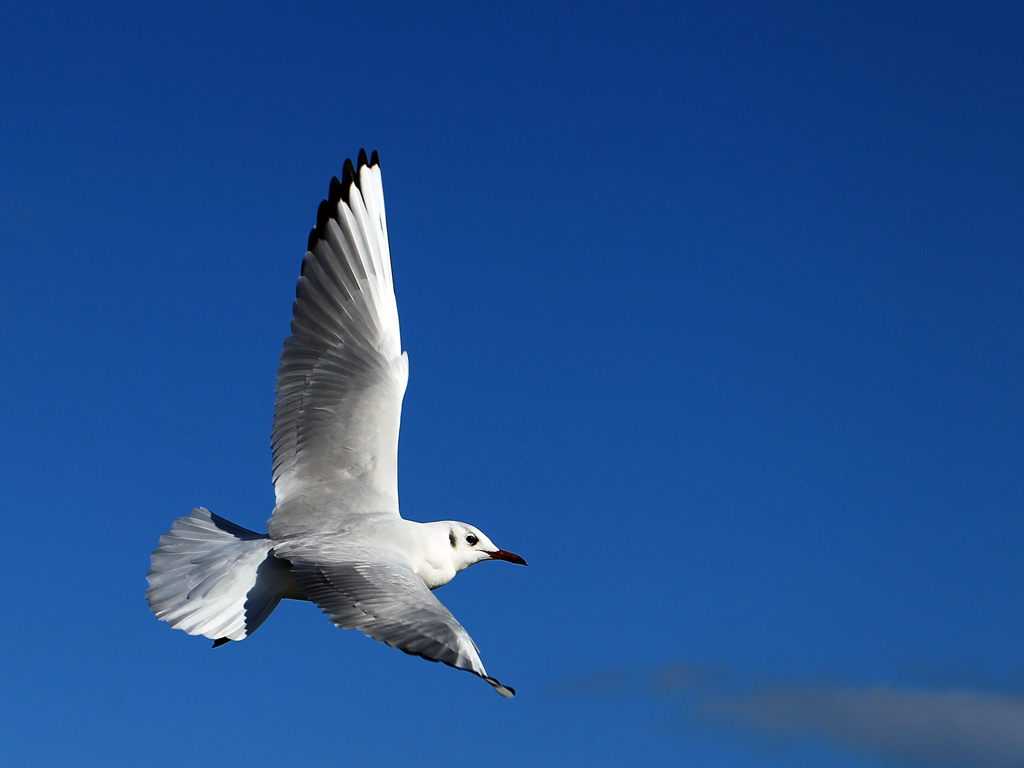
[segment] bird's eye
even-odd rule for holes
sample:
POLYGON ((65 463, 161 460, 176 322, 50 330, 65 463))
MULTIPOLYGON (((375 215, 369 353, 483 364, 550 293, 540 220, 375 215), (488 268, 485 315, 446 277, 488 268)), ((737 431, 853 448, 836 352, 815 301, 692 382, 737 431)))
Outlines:
POLYGON ((479 539, 474 534, 470 534, 466 536, 466 541, 470 546, 474 546, 478 543, 479 539))

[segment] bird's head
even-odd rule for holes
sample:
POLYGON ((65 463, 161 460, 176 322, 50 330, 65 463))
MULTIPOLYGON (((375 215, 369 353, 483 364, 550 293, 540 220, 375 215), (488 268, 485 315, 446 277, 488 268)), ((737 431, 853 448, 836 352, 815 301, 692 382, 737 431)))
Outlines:
POLYGON ((452 550, 452 561, 458 573, 471 565, 487 560, 502 560, 526 566, 526 561, 518 555, 498 548, 483 532, 471 525, 455 521, 448 523, 448 542, 452 550))

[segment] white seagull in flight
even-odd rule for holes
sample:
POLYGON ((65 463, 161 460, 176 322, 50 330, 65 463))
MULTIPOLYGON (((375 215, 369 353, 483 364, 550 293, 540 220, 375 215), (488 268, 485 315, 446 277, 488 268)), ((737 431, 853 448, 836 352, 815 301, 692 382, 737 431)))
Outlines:
POLYGON ((397 482, 397 454, 401 408, 408 377, 408 357, 402 352, 378 156, 359 151, 358 167, 346 159, 342 180, 331 179, 328 198, 320 204, 297 286, 290 337, 285 341, 278 372, 272 442, 276 504, 265 535, 244 529, 200 507, 175 522, 152 554, 147 600, 158 618, 187 633, 214 639, 214 647, 252 635, 283 598, 311 600, 340 628, 356 629, 399 650, 479 675, 506 698, 515 692, 488 675, 470 635, 431 592, 471 565, 490 559, 527 565, 521 557, 496 547, 477 527, 456 521, 417 523, 400 517, 397 482))

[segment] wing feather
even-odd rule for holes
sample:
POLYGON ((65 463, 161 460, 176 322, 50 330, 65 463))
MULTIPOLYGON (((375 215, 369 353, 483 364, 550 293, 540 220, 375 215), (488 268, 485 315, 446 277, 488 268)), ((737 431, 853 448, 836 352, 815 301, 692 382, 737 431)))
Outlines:
POLYGON ((348 629, 358 629, 374 639, 404 652, 470 672, 483 678, 505 697, 513 696, 515 691, 487 675, 476 646, 464 628, 412 571, 393 562, 355 561, 320 565, 299 561, 292 561, 292 572, 306 597, 316 603, 337 627, 348 629))
POLYGON ((407 357, 402 353, 398 315, 393 285, 380 172, 376 157, 367 165, 362 154, 358 171, 347 161, 343 181, 331 180, 329 199, 321 203, 297 285, 290 336, 285 342, 277 376, 275 416, 272 436, 274 481, 278 505, 268 525, 272 538, 336 529, 347 515, 369 512, 398 513, 397 448, 402 401, 408 376, 407 357))

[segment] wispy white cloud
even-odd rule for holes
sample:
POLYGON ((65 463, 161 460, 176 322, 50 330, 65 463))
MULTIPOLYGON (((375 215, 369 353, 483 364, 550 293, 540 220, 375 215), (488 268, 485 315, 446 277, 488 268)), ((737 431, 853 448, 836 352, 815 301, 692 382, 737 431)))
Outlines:
POLYGON ((645 674, 610 671, 559 686, 561 692, 588 695, 621 695, 641 691, 658 694, 683 705, 684 723, 699 717, 774 739, 815 739, 894 765, 922 768, 1024 768, 1024 696, 998 692, 966 689, 880 685, 862 687, 837 683, 807 684, 780 682, 752 684, 718 668, 702 665, 676 665, 645 674))
POLYGON ((884 686, 867 688, 810 686, 776 686, 740 694, 717 692, 698 699, 699 710, 712 717, 764 731, 797 736, 814 736, 861 753, 900 764, 941 768, 1017 768, 1024 766, 1024 698, 998 694, 948 690, 907 689, 884 686))

